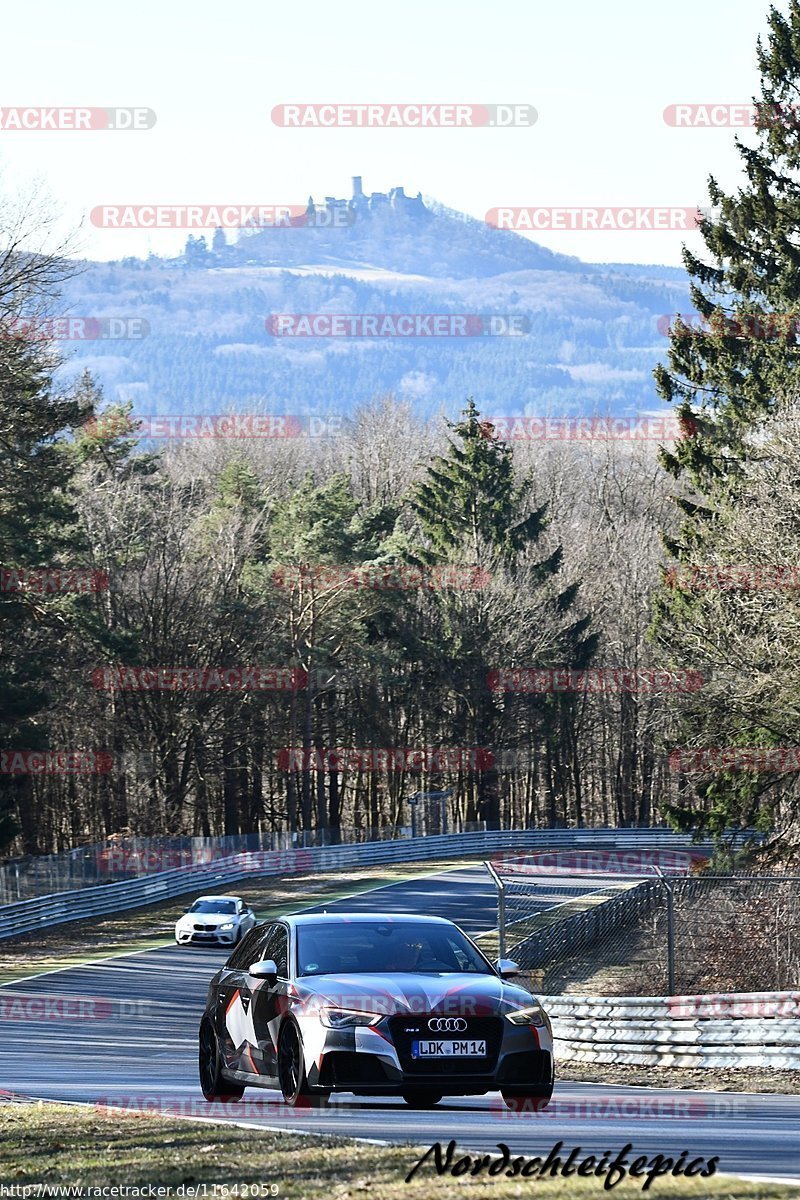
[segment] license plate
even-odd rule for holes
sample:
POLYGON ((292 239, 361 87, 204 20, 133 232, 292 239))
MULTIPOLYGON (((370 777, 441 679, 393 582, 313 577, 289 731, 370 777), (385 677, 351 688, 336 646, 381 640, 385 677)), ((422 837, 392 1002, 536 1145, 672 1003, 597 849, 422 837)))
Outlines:
POLYGON ((412 1058, 476 1057, 486 1057, 486 1040, 465 1040, 429 1040, 412 1042, 412 1058))

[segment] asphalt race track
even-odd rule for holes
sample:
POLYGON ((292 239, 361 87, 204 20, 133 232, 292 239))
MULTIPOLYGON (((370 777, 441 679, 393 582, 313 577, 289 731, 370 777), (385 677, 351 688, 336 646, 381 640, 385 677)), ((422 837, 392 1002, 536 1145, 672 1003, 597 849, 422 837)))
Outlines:
MULTIPOLYGON (((497 927, 497 896, 496 889, 483 866, 477 865, 433 874, 367 891, 353 897, 311 907, 305 911, 333 911, 397 913, 416 912, 447 917, 474 936, 497 927)), ((527 912, 542 911, 578 895, 596 890, 610 880, 585 879, 545 876, 546 881, 536 885, 536 899, 527 906, 527 912)))
MULTIPOLYGON (((287 1110, 275 1092, 250 1087, 237 1105, 208 1105, 197 1085, 197 1029, 209 978, 226 957, 225 950, 174 946, 123 956, 18 981, 0 988, 0 1088, 44 1098, 85 1101, 135 1112, 146 1110, 234 1120, 251 1125, 427 1145, 456 1138, 459 1150, 497 1153, 497 1142, 507 1143, 513 1155, 547 1154, 556 1142, 563 1142, 562 1159, 577 1145, 584 1154, 613 1154, 633 1142, 629 1158, 642 1154, 720 1156, 719 1171, 800 1179, 800 1097, 658 1090, 561 1082, 550 1108, 542 1114, 509 1112, 496 1093, 484 1097, 444 1100, 434 1111, 414 1112, 400 1100, 334 1097, 327 1111, 287 1110)), ((330 910, 421 911, 449 916, 476 933, 494 924, 494 892, 475 867, 458 872, 440 873, 323 906, 330 910)), ((541 906, 548 905, 547 883, 542 887, 541 906)), ((558 902, 565 897, 554 891, 548 902, 558 902)), ((409 1167, 418 1156, 409 1151, 409 1167)))

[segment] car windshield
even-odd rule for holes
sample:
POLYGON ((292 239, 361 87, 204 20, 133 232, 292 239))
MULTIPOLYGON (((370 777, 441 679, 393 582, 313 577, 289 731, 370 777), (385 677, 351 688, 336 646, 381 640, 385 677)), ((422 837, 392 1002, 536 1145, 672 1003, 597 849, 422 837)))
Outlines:
POLYGON ((235 914, 236 910, 236 905, 234 900, 228 900, 203 899, 195 901, 189 911, 193 913, 199 912, 202 913, 235 914))
POLYGON ((463 972, 486 974, 493 973, 488 964, 458 929, 448 925, 387 921, 345 921, 338 923, 301 924, 297 929, 298 975, 357 973, 420 973, 463 972))

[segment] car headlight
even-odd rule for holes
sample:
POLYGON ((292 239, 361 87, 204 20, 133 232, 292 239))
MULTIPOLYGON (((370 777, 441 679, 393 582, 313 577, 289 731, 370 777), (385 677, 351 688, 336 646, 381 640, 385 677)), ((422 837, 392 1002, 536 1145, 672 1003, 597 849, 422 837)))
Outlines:
POLYGON ((221 931, 232 930, 235 926, 235 922, 227 922, 220 925, 219 928, 221 931))
POLYGON ((357 1026, 368 1026, 376 1024, 381 1020, 383 1013, 370 1013, 357 1010, 352 1010, 329 1008, 321 1008, 320 1013, 321 1023, 328 1028, 337 1029, 353 1028, 357 1026))
POLYGON ((505 1014, 507 1019, 512 1023, 516 1025, 533 1025, 534 1027, 551 1029, 551 1024, 549 1018, 541 1005, 537 1003, 531 1006, 509 1012, 505 1014))

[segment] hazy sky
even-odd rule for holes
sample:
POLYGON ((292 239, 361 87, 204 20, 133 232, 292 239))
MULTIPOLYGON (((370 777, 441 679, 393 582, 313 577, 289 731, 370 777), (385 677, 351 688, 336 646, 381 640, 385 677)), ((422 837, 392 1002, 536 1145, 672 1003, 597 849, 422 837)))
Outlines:
MULTIPOLYGON (((692 206, 705 203, 708 172, 730 187, 739 175, 733 128, 673 128, 664 123, 663 110, 672 103, 748 103, 756 92, 755 40, 767 28, 765 0, 605 0, 504 0, 492 6, 485 0, 307 0, 292 4, 256 2, 230 8, 205 0, 141 0, 133 5, 110 5, 107 0, 31 0, 3 8, 3 76, 0 106, 67 105, 150 107, 158 114, 154 129, 136 132, 0 132, 1 189, 11 191, 19 181, 41 176, 70 226, 83 222, 78 245, 93 258, 172 252, 182 245, 187 232, 97 230, 89 222, 89 212, 99 204, 281 204, 349 193, 351 175, 362 174, 366 191, 404 185, 480 218, 495 206, 692 206), (531 103, 540 115, 531 129, 285 129, 272 124, 271 109, 282 102, 383 102, 531 103)), ((593 261, 680 262, 681 233, 580 231, 535 235, 543 245, 593 261)))

